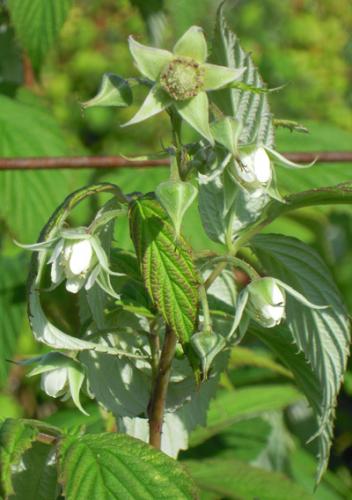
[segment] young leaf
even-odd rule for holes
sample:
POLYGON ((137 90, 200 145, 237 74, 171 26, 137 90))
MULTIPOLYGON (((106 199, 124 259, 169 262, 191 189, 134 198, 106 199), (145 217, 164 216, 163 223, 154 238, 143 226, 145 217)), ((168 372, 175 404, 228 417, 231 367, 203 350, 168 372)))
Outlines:
POLYGON ((88 101, 81 103, 84 109, 92 107, 102 106, 127 107, 132 103, 132 93, 128 82, 119 76, 111 73, 105 73, 102 78, 101 86, 96 96, 88 101))
POLYGON ((318 433, 321 448, 318 473, 318 481, 326 468, 329 453, 331 434, 331 428, 337 396, 345 369, 350 341, 350 327, 348 315, 344 304, 328 269, 317 253, 308 246, 296 239, 280 235, 259 235, 252 240, 251 245, 268 274, 290 285, 305 296, 309 301, 323 306, 328 304, 330 307, 322 309, 314 309, 303 306, 292 297, 287 296, 286 312, 287 316, 287 325, 299 350, 303 351, 305 357, 318 381, 319 388, 322 393, 322 399, 315 410, 318 415, 318 433))
POLYGON ((84 498, 141 498, 145 499, 166 498, 189 499, 196 498, 197 494, 195 487, 192 481, 177 462, 142 442, 126 435, 107 433, 100 434, 90 434, 79 437, 68 437, 60 444, 60 474, 63 485, 65 498, 69 500, 80 500, 84 498))
POLYGON ((37 430, 25 425, 21 420, 7 419, 0 425, 0 476, 2 489, 5 495, 9 495, 14 493, 12 481, 12 468, 20 462, 22 456, 26 450, 30 448, 38 433, 37 430))
POLYGON ((7 4, 10 11, 11 19, 19 39, 22 45, 28 53, 31 59, 34 68, 37 72, 45 56, 57 37, 71 7, 72 0, 61 0, 58 2, 55 0, 9 0, 7 4))
POLYGON ((245 84, 244 89, 237 88, 229 88, 218 91, 212 95, 213 99, 226 116, 231 116, 240 122, 243 127, 239 139, 241 142, 263 144, 272 148, 274 141, 274 129, 266 93, 260 93, 247 90, 248 86, 258 88, 265 88, 264 84, 249 54, 243 51, 236 36, 229 28, 224 17, 224 3, 222 3, 218 10, 216 26, 212 47, 212 54, 210 59, 212 62, 233 68, 245 67, 246 69, 242 76, 236 83, 241 83, 245 84))
POLYGON ((174 230, 167 218, 166 214, 157 201, 147 198, 143 198, 133 202, 130 211, 130 231, 142 272, 145 285, 154 303, 166 322, 173 330, 182 344, 188 344, 191 336, 196 330, 198 306, 198 277, 193 263, 190 249, 182 237, 179 237, 178 242, 174 242, 174 230))

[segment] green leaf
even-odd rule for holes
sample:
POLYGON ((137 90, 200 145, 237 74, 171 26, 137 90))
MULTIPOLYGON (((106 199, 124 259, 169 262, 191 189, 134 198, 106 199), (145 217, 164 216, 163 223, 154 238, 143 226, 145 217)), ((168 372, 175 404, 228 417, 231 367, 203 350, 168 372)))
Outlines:
POLYGON ((44 58, 56 39, 71 7, 72 0, 60 0, 59 2, 55 0, 9 0, 7 4, 10 11, 11 19, 16 31, 18 37, 23 47, 28 53, 31 59, 34 69, 38 71, 44 58))
POLYGON ((25 286, 23 270, 28 264, 27 260, 22 254, 14 257, 0 256, 0 273, 1 277, 0 286, 0 364, 0 387, 6 380, 10 364, 5 361, 11 359, 15 351, 18 340, 25 315, 25 304, 24 300, 25 286))
POLYGON ((191 336, 196 330, 198 307, 198 277, 192 259, 191 250, 181 236, 176 244, 174 240, 174 230, 167 218, 166 214, 157 202, 152 199, 145 198, 134 201, 130 210, 130 231, 142 272, 145 285, 154 303, 166 322, 173 330, 182 344, 188 344, 191 336))
POLYGON ((233 391, 222 391, 215 400, 211 402, 207 420, 207 427, 198 429, 191 435, 191 446, 195 446, 203 442, 213 436, 219 433, 236 422, 271 411, 282 409, 296 402, 302 398, 299 392, 293 387, 289 385, 266 385, 240 389, 233 391))
POLYGON ((31 447, 33 442, 36 438, 38 431, 28 426, 19 420, 11 419, 6 419, 0 426, 0 475, 2 489, 5 495, 8 495, 14 492, 12 481, 12 467, 18 464, 25 451, 31 447))
POLYGON ((60 474, 66 500, 79 500, 83 498, 112 499, 116 498, 133 499, 141 498, 145 499, 166 498, 189 499, 196 498, 196 490, 193 483, 179 464, 162 453, 139 441, 126 435, 107 433, 91 435, 69 437, 62 441, 60 448, 60 474))
POLYGON ((115 74, 109 73, 105 73, 102 78, 101 86, 96 96, 88 101, 82 103, 82 108, 87 108, 101 106, 128 107, 132 102, 132 93, 128 81, 115 74))
POLYGON ((0 35, 0 73, 1 77, 0 88, 1 92, 7 94, 12 95, 12 94, 18 85, 22 84, 23 78, 23 70, 22 55, 16 42, 14 30, 10 27, 6 15, 5 17, 0 10, 0 21, 2 28, 0 35))
POLYGON ((18 499, 33 500, 54 500, 58 499, 59 487, 57 480, 57 470, 55 460, 55 449, 47 444, 35 442, 30 449, 26 450, 22 457, 20 466, 16 472, 12 474, 12 479, 14 491, 14 497, 10 496, 10 500, 18 499))
MULTIPOLYGON (((5 227, 9 228, 11 236, 22 242, 33 241, 46 221, 49 213, 53 211, 69 190, 70 173, 63 171, 31 171, 10 170, 0 172, 0 197, 2 201, 0 209, 0 218, 5 221, 5 227)), ((50 114, 42 108, 0 95, 0 157, 22 157, 63 156, 68 152, 58 126, 50 114)))
POLYGON ((347 312, 329 270, 318 254, 308 246, 296 239, 280 235, 260 235, 253 239, 251 245, 264 267, 267 273, 287 283, 303 294, 308 300, 321 305, 330 305, 325 309, 312 309, 301 305, 295 299, 288 296, 286 309, 287 315, 287 326, 298 349, 302 352, 313 373, 322 396, 314 404, 310 401, 317 415, 318 424, 317 435, 319 439, 320 449, 319 466, 317 478, 319 480, 326 467, 329 454, 332 424, 337 396, 345 369, 350 341, 350 326, 347 312))
MULTIPOLYGON (((236 88, 238 89, 231 88, 218 91, 211 97, 225 115, 231 116, 239 121, 242 125, 242 130, 239 140, 244 143, 252 143, 263 144, 272 148, 274 141, 274 129, 266 93, 261 93, 249 91, 245 87, 244 89, 236 88)), ((211 62, 234 68, 246 67, 246 70, 236 84, 241 82, 247 86, 258 88, 265 88, 263 81, 252 60, 251 56, 243 51, 236 36, 229 28, 224 17, 223 9, 225 4, 222 3, 218 11, 216 26, 212 47, 211 62)))
POLYGON ((212 460, 187 461, 186 466, 191 473, 201 491, 213 494, 209 498, 215 499, 220 497, 236 500, 240 498, 246 500, 257 498, 261 500, 276 500, 280 499, 301 500, 313 500, 313 496, 309 494, 302 488, 288 479, 284 474, 265 471, 247 464, 238 460, 229 460, 216 459, 212 460))

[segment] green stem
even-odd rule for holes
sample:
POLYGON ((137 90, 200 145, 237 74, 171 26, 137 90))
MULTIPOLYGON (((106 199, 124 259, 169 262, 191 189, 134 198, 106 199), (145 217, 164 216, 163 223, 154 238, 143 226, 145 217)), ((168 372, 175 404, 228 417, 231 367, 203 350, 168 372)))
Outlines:
POLYGON ((199 290, 199 297, 201 302, 204 319, 203 322, 203 330, 206 331, 211 331, 211 319, 208 301, 206 291, 206 289, 205 285, 200 285, 199 290))

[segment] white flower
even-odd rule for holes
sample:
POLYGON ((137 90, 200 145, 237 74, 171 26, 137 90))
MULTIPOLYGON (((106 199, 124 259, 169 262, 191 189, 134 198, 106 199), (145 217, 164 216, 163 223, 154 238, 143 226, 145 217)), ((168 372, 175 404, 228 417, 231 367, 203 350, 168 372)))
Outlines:
POLYGON ((270 185, 272 178, 272 168, 270 158, 263 147, 259 147, 248 153, 240 154, 239 158, 234 160, 234 168, 236 180, 248 190, 259 195, 264 190, 270 185))
POLYGON ((284 291, 277 283, 275 279, 268 277, 253 280, 247 287, 248 295, 248 302, 246 310, 250 317, 266 328, 270 328, 279 324, 285 316, 285 306, 286 300, 284 291))
POLYGON ((78 239, 64 238, 60 239, 53 251, 52 255, 48 262, 51 264, 51 280, 54 285, 61 283, 66 278, 66 290, 72 293, 77 293, 83 286, 87 285, 89 276, 96 266, 98 261, 94 249, 93 237, 88 235, 82 239, 78 239))
POLYGON ((52 397, 56 398, 63 395, 66 391, 68 382, 68 371, 66 367, 61 367, 48 371, 44 372, 41 377, 41 389, 48 395, 52 397))

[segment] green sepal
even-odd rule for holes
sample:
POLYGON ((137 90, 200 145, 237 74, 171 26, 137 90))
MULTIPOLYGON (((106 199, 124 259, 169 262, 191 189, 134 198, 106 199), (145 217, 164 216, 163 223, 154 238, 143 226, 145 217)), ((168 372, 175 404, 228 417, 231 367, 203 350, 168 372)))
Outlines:
POLYGON ((84 109, 92 107, 126 107, 132 104, 133 98, 131 89, 128 81, 115 74, 109 73, 105 73, 102 78, 101 85, 97 95, 93 98, 81 104, 84 109))
POLYGON ((211 128, 212 134, 215 140, 222 145, 229 151, 234 155, 238 155, 238 140, 242 130, 241 124, 235 119, 231 117, 225 117, 221 119, 216 121, 211 124, 211 128))
POLYGON ((201 363, 202 375, 202 381, 204 381, 208 378, 208 374, 212 363, 215 357, 225 348, 226 344, 226 340, 222 336, 217 334, 210 331, 202 331, 194 334, 191 338, 191 344, 193 349, 197 354, 199 358, 201 363))
POLYGON ((192 183, 175 180, 169 180, 158 185, 155 192, 159 201, 171 219, 175 229, 176 238, 179 237, 182 221, 185 213, 191 205, 197 195, 197 189, 192 183))

